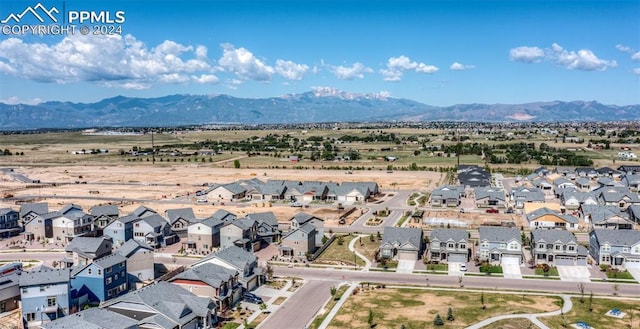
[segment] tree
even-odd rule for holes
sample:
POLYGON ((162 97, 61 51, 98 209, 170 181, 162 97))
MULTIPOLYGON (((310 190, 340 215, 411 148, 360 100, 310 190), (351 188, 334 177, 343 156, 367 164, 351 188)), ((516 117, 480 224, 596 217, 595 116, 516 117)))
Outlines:
POLYGON ((480 300, 481 302, 482 308, 484 309, 486 308, 485 303, 485 301, 484 292, 481 292, 480 300))
POLYGON ((444 321, 443 320, 439 314, 439 312, 434 319, 433 322, 433 324, 437 326, 441 326, 444 325, 444 321))
POLYGON ((594 292, 590 291, 589 300, 589 312, 592 312, 593 310, 592 305, 593 297, 593 293, 594 292))
POLYGON ((240 167, 240 161, 236 159, 235 161, 234 159, 233 165, 234 163, 234 168, 237 169, 241 168, 240 167))
POLYGON ((266 275, 267 280, 271 280, 273 277, 273 269, 271 265, 269 264, 267 264, 266 269, 266 275))
POLYGON ((585 287, 584 283, 579 283, 578 286, 578 288, 580 292, 581 296, 579 300, 581 304, 583 304, 585 300, 584 299, 584 291, 585 287))
POLYGON ((337 288, 335 286, 331 286, 330 288, 330 292, 331 296, 335 299, 337 291, 337 288))
POLYGON ((447 316, 447 320, 450 321, 454 321, 455 319, 453 315, 453 312, 451 307, 448 307, 447 316))
POLYGON ((367 322, 371 328, 372 326, 373 328, 374 322, 374 315, 372 310, 370 308, 369 311, 367 322))

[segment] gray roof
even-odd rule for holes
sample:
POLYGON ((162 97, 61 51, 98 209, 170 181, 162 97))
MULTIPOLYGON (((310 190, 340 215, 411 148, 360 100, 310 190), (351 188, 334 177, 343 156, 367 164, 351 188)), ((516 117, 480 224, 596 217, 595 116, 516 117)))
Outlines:
POLYGON ((42 327, 46 329, 113 329, 134 328, 138 328, 138 322, 135 320, 115 312, 107 310, 108 309, 93 307, 71 315, 59 318, 49 323, 43 324, 42 327))
POLYGON ((49 212, 48 207, 48 203, 44 202, 40 202, 42 203, 34 203, 22 204, 20 207, 20 216, 23 216, 29 212, 33 211, 34 213, 39 214, 44 214, 49 212))
POLYGON ((515 241, 521 242, 521 233, 519 228, 498 227, 480 226, 479 229, 479 240, 486 240, 492 242, 501 242, 506 243, 512 240, 517 240, 515 241))
POLYGON ((399 245, 410 244, 417 249, 420 249, 422 245, 422 239, 423 233, 422 229, 418 228, 394 227, 385 227, 381 243, 381 245, 388 244, 397 244, 399 245))
POLYGON ((251 229, 256 222, 254 220, 247 218, 240 218, 230 222, 223 226, 233 225, 236 226, 245 231, 251 229))
POLYGON ((557 241, 561 242, 561 243, 565 244, 569 242, 576 242, 575 236, 569 232, 564 230, 546 229, 536 229, 531 232, 533 242, 543 241, 549 243, 553 243, 557 241))
POLYGON ((571 198, 575 198, 578 202, 582 204, 583 203, 590 198, 594 200, 594 201, 598 200, 594 193, 589 192, 585 192, 579 191, 571 188, 569 189, 563 189, 562 194, 562 199, 566 201, 567 200, 571 198))
POLYGON ((167 224, 167 221, 161 216, 157 214, 153 214, 153 215, 143 217, 141 220, 145 222, 155 229, 155 228, 159 228, 167 224))
POLYGON ((460 197, 464 192, 464 187, 460 186, 443 185, 445 186, 440 186, 432 191, 431 193, 431 197, 434 198, 434 197, 438 198, 449 199, 459 199, 460 197))
POLYGON ((221 226, 225 223, 223 220, 216 218, 215 218, 212 217, 201 220, 201 221, 190 224, 190 226, 193 225, 200 224, 213 228, 220 226, 221 226))
POLYGON ((460 229, 456 229, 436 228, 431 232, 430 236, 430 240, 432 241, 437 239, 439 241, 446 241, 450 240, 457 241, 468 241, 469 237, 469 233, 465 230, 460 229))
POLYGON ((94 254, 98 252, 101 246, 107 241, 111 245, 112 241, 110 237, 105 236, 101 237, 76 237, 69 243, 65 249, 65 251, 85 253, 90 253, 94 254))
POLYGON ((222 184, 218 184, 211 187, 204 192, 205 194, 210 192, 220 187, 225 189, 229 191, 234 194, 240 194, 244 193, 248 190, 247 189, 238 183, 233 182, 235 183, 222 184))
POLYGON ((219 209, 213 214, 209 217, 212 218, 219 219, 225 221, 232 221, 236 219, 237 217, 236 215, 230 212, 223 209, 219 209))
POLYGON ((116 219, 114 221, 120 222, 124 224, 126 224, 138 221, 141 218, 134 214, 130 214, 116 219))
POLYGON ((253 188, 259 193, 265 195, 280 195, 282 194, 286 191, 287 187, 281 183, 283 182, 281 181, 268 181, 265 183, 253 185, 253 188))
POLYGON ((260 224, 265 223, 271 226, 278 226, 278 222, 273 212, 262 212, 260 213, 256 213, 248 214, 246 217, 254 220, 260 224))
POLYGON ((591 232, 591 234, 596 236, 600 246, 606 243, 610 244, 612 246, 627 246, 629 247, 635 244, 640 242, 640 231, 628 230, 612 230, 596 229, 591 232))
POLYGON ((158 213, 154 210, 150 208, 144 206, 140 206, 131 213, 139 217, 143 216, 148 216, 152 214, 156 214, 158 213))
POLYGON ((91 215, 95 217, 102 216, 102 215, 109 216, 118 216, 119 214, 119 210, 117 206, 115 205, 101 205, 99 206, 94 206, 89 209, 91 215))
POLYGON ((63 269, 59 269, 38 271, 23 271, 19 279, 19 283, 20 287, 51 284, 69 283, 71 268, 67 268, 63 269))
POLYGON ((124 256, 118 253, 113 253, 115 254, 108 255, 95 260, 94 261, 93 263, 105 269, 113 266, 120 263, 124 262, 128 259, 124 256))
MULTIPOLYGON (((158 282, 128 293, 124 295, 106 302, 103 307, 109 308, 114 307, 120 302, 139 304, 144 304, 159 314, 149 316, 155 322, 160 324, 165 328, 172 328, 177 325, 183 325, 191 321, 198 316, 203 317, 207 316, 211 310, 215 309, 215 305, 209 298, 199 297, 179 286, 163 281, 158 282), (161 319, 165 317, 168 319, 161 319)), ((150 322, 151 319, 146 318, 140 322, 150 322)))
POLYGON ((478 187, 474 189, 475 194, 475 198, 476 200, 485 198, 489 198, 489 200, 500 200, 505 201, 505 192, 504 190, 486 186, 487 187, 478 187))
POLYGON ((319 218, 310 214, 303 212, 299 212, 290 219, 292 221, 294 220, 298 222, 300 226, 314 219, 317 219, 321 221, 323 220, 319 218))
POLYGON ((10 208, 0 208, 0 216, 3 216, 13 212, 17 214, 17 211, 14 210, 10 208))
POLYGON ((64 206, 60 211, 61 213, 66 215, 67 213, 72 212, 83 212, 83 208, 80 206, 72 203, 64 206))
POLYGON ((610 205, 582 205, 582 212, 584 216, 590 216, 592 224, 597 224, 601 222, 605 221, 610 218, 616 216, 624 217, 624 218, 628 217, 628 213, 623 213, 618 206, 610 205))
POLYGON ((548 208, 543 207, 526 214, 526 219, 530 222, 535 220, 540 217, 547 215, 552 215, 562 219, 569 223, 574 223, 574 224, 579 222, 578 218, 570 215, 562 214, 548 208))
POLYGON ((316 231, 316 227, 310 223, 305 223, 304 225, 300 226, 300 228, 298 230, 307 234, 311 234, 315 232, 316 231))
POLYGON ((615 174, 621 174, 621 172, 617 170, 607 167, 603 167, 601 168, 595 169, 597 173, 602 174, 612 175, 615 174))
POLYGON ((238 272, 216 264, 206 263, 199 266, 188 269, 172 278, 171 281, 182 279, 182 280, 201 281, 212 287, 219 288, 223 283, 228 281, 238 274, 238 272))
POLYGON ((232 245, 217 252, 208 255, 196 264, 206 262, 207 260, 217 258, 231 264, 236 268, 240 269, 244 269, 246 265, 256 262, 257 258, 254 254, 234 245, 232 245))
POLYGON ((169 209, 165 211, 165 214, 169 223, 173 224, 181 218, 185 220, 190 223, 195 221, 196 217, 194 213, 192 208, 180 208, 178 209, 169 209))
POLYGON ((590 186, 591 182, 590 178, 582 177, 576 180, 576 184, 580 185, 581 186, 590 186))
POLYGON ((116 252, 124 256, 125 257, 130 257, 134 252, 140 248, 145 249, 152 251, 155 250, 147 244, 143 242, 139 241, 135 239, 129 239, 123 244, 118 248, 116 252))
POLYGON ((535 187, 523 187, 525 186, 512 189, 513 196, 517 199, 523 199, 527 202, 544 202, 545 198, 544 194, 539 188, 535 187))

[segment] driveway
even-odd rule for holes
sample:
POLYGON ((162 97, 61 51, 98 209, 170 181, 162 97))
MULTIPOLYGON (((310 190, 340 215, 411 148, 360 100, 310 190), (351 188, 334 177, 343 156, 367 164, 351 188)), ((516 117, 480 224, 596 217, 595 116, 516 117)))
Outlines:
POLYGON ((449 262, 448 265, 448 275, 451 276, 455 276, 459 277, 460 276, 464 276, 464 272, 460 271, 460 265, 464 264, 460 262, 449 262))
POLYGON ((627 271, 633 276, 636 281, 640 282, 640 268, 627 268, 627 271))
POLYGON ((591 282, 590 277, 590 272, 587 266, 566 266, 558 265, 557 268, 560 279, 564 281, 583 282, 591 282))
POLYGON ((412 273, 415 266, 416 261, 410 260, 399 260, 396 272, 397 273, 411 274, 412 273))
POLYGON ((502 264, 503 274, 504 278, 515 279, 522 279, 522 275, 521 272, 520 265, 516 264, 502 264))

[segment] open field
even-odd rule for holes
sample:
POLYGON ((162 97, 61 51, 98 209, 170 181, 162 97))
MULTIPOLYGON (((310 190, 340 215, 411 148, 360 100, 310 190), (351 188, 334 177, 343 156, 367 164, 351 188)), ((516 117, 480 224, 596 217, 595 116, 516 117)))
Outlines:
POLYGON ((502 314, 515 314, 529 312, 545 312, 559 309, 561 301, 559 297, 527 295, 500 294, 475 292, 462 292, 435 290, 428 290, 409 288, 366 288, 366 283, 363 289, 349 297, 328 328, 369 328, 368 320, 369 310, 373 311, 373 322, 377 328, 398 328, 402 323, 408 328, 437 328, 433 324, 433 320, 438 313, 446 323, 445 328, 463 328, 490 317, 502 314), (447 321, 447 312, 449 307, 453 309, 454 321, 447 321), (483 310, 481 300, 483 294, 485 307, 483 310))

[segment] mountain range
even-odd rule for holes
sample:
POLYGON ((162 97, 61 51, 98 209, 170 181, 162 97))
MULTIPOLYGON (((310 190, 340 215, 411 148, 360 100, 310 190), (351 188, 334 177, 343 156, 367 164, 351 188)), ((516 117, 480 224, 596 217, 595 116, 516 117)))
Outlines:
POLYGON ((427 121, 535 122, 640 120, 640 105, 616 106, 594 102, 575 101, 569 102, 557 101, 520 104, 465 104, 442 107, 430 106, 413 100, 393 98, 383 93, 362 94, 346 92, 331 88, 316 88, 308 92, 269 98, 238 98, 227 95, 173 95, 155 98, 134 98, 119 96, 92 103, 79 103, 50 101, 34 105, 0 103, 0 130, 23 130, 49 128, 138 127, 222 124, 267 124, 333 122, 427 121))

